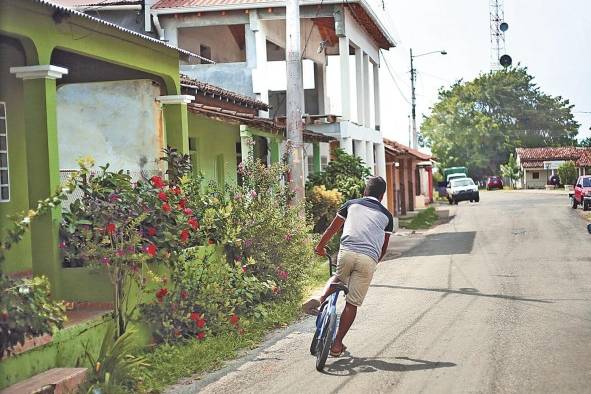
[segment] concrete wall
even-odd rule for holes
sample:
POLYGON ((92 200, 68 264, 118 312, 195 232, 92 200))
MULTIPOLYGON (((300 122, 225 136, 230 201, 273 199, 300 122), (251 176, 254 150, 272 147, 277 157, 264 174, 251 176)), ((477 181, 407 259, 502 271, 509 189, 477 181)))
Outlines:
POLYGON ((181 65, 181 73, 188 75, 192 78, 218 86, 248 96, 254 97, 252 79, 252 70, 247 67, 246 63, 239 63, 212 64, 186 65, 181 65))
POLYGON ((178 33, 179 47, 200 55, 200 45, 205 45, 211 47, 211 59, 218 63, 241 62, 246 61, 246 54, 244 48, 240 49, 228 26, 209 26, 205 27, 185 28, 178 29, 178 33))
MULTIPOLYGON (((10 184, 10 202, 0 202, 0 236, 4 235, 4 231, 10 226, 11 221, 6 216, 28 209, 27 165, 26 165, 24 121, 25 112, 23 94, 23 85, 22 80, 9 73, 9 67, 25 65, 25 58, 19 43, 14 40, 0 36, 0 100, 6 103, 9 176, 10 184)), ((25 271, 32 269, 31 242, 30 233, 26 232, 23 240, 14 246, 6 255, 7 260, 3 264, 3 269, 9 273, 25 271)))
POLYGON ((112 170, 126 170, 137 171, 141 169, 140 160, 146 161, 145 169, 154 171, 158 168, 157 161, 164 146, 160 105, 155 100, 161 91, 148 80, 102 82, 74 84, 61 86, 57 92, 58 133, 60 156, 60 169, 78 168, 77 161, 82 156, 92 156, 98 165, 110 164, 112 170))
POLYGON ((236 143, 240 143, 240 137, 239 126, 215 121, 193 113, 189 113, 189 138, 195 138, 196 146, 196 154, 194 160, 194 170, 201 173, 204 177, 206 182, 213 181, 217 181, 221 170, 226 184, 236 184, 237 178, 236 143), (219 168, 222 163, 224 168, 219 168))
POLYGON ((525 169, 524 172, 525 183, 524 187, 529 189, 534 188, 544 188, 546 184, 547 180, 547 175, 551 175, 551 172, 548 172, 544 169, 525 169), (539 179, 534 179, 533 176, 534 172, 537 172, 539 175, 539 179))

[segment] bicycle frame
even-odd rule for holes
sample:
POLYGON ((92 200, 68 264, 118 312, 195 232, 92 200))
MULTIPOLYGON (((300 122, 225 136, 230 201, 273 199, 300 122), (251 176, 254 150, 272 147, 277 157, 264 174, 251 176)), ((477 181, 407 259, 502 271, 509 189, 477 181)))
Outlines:
MULTIPOLYGON (((321 313, 317 316, 316 321, 316 329, 318 333, 318 338, 323 338, 325 323, 331 315, 336 314, 336 305, 341 291, 342 290, 338 289, 332 293, 325 302, 326 305, 320 307, 321 313)), ((329 262, 329 268, 330 278, 333 274, 333 262, 331 256, 327 255, 329 262)), ((336 337, 337 330, 335 330, 331 342, 333 342, 336 337)))

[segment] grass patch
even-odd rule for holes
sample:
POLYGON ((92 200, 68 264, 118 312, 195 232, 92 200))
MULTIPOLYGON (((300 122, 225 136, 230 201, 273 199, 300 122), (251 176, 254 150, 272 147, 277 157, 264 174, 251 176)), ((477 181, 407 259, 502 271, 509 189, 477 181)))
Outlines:
POLYGON ((426 209, 421 211, 417 215, 410 219, 400 220, 400 227, 413 230, 422 229, 427 229, 431 227, 438 220, 438 216, 434 207, 430 207, 426 209))
MULTIPOLYGON (((199 341, 195 340, 186 343, 171 345, 160 345, 147 350, 144 355, 151 367, 146 369, 139 369, 135 370, 132 377, 136 383, 137 392, 154 393, 159 393, 168 386, 176 383, 181 379, 222 367, 224 361, 235 358, 240 350, 256 348, 270 330, 288 325, 301 315, 302 300, 268 303, 266 316, 258 320, 252 318, 247 321, 241 322, 244 332, 241 336, 235 331, 225 333, 199 341)), ((305 290, 306 297, 314 289, 324 284, 328 277, 328 263, 322 260, 316 260, 305 290)))

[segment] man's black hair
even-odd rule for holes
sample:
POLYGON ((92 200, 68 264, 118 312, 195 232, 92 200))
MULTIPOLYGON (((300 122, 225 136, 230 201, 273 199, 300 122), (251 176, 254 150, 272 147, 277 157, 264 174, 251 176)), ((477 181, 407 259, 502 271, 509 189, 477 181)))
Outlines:
POLYGON ((377 198, 377 199, 381 199, 385 193, 387 188, 386 182, 382 177, 378 176, 373 176, 368 179, 366 183, 365 190, 365 195, 377 198))

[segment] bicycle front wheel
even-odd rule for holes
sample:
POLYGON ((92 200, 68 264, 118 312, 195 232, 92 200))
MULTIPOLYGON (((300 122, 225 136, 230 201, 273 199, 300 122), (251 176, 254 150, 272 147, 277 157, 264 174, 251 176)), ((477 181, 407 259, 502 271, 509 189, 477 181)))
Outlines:
POLYGON ((316 356, 316 368, 319 372, 323 370, 332 344, 336 327, 337 318, 336 313, 332 313, 327 321, 323 330, 323 334, 318 340, 318 344, 316 356))

